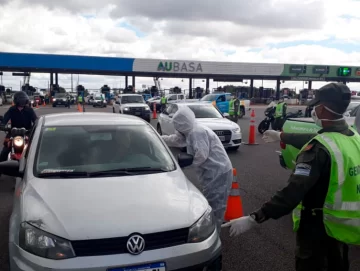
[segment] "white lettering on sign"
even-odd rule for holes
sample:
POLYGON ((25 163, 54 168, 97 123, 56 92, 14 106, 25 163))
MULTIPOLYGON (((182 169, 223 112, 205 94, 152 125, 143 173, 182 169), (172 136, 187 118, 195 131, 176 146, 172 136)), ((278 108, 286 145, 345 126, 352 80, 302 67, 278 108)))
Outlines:
POLYGON ((290 126, 290 130, 293 131, 300 131, 308 133, 317 133, 319 129, 313 128, 298 127, 296 126, 290 126))

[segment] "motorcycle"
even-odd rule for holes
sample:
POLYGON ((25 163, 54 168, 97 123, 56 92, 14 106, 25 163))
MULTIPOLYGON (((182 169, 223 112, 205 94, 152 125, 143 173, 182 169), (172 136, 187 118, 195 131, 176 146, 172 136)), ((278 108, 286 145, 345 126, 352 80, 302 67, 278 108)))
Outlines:
POLYGON ((261 135, 262 134, 270 128, 270 124, 273 129, 274 119, 275 121, 274 113, 275 115, 276 104, 273 102, 271 102, 268 106, 264 112, 265 116, 265 119, 260 122, 258 126, 258 131, 261 135))
MULTIPOLYGON (((27 135, 26 135, 28 131, 24 128, 11 128, 11 124, 6 124, 8 125, 0 125, 0 130, 10 134, 10 138, 5 138, 5 142, 4 142, 10 150, 7 161, 8 160, 15 160, 19 161, 29 141, 29 139, 27 135)), ((1 117, 0 121, 2 121, 1 117)))
MULTIPOLYGON (((258 132, 262 135, 265 131, 269 130, 271 124, 271 128, 274 129, 274 123, 275 119, 274 115, 275 115, 276 104, 272 101, 268 106, 264 113, 266 117, 265 118, 264 120, 259 123, 258 128, 258 132)), ((278 131, 282 129, 283 122, 284 124, 286 120, 290 118, 298 118, 303 117, 303 115, 302 110, 298 110, 297 112, 288 112, 284 118, 282 122, 281 127, 278 127, 278 131)))

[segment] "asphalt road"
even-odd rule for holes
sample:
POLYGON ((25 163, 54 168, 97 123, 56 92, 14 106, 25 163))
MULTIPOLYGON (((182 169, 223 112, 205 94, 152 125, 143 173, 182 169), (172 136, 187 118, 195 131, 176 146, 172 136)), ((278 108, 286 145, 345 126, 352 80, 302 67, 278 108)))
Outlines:
MULTIPOLYGON (((230 271, 244 270, 265 271, 289 271, 294 270, 294 260, 295 236, 292 230, 291 216, 290 215, 275 221, 268 221, 243 235, 233 239, 229 237, 227 228, 222 232, 223 248, 223 270, 230 271)), ((266 144, 262 141, 261 136, 257 134, 256 140, 260 145, 248 146, 244 145, 236 152, 230 152, 229 156, 233 165, 237 170, 241 191, 245 215, 258 208, 273 195, 275 191, 285 186, 290 173, 280 167, 275 151, 281 149, 277 143, 266 144)), ((8 222, 12 206, 12 179, 3 175, 0 179, 0 271, 8 271, 8 222)), ((352 264, 351 271, 360 271, 360 248, 351 248, 350 253, 352 264)), ((36 110, 38 115, 69 111, 76 112, 74 105, 71 109, 63 108, 54 108, 46 106, 36 110)), ((243 141, 246 142, 248 138, 249 122, 249 112, 246 117, 238 121, 243 133, 243 141)), ((256 107, 255 112, 257 125, 263 118, 264 108, 256 107)), ((94 111, 113 112, 109 106, 105 109, 94 109, 88 106, 85 111, 94 111)), ((196 179, 192 171, 185 170, 187 177, 197 185, 196 179)), ((0 116, 7 110, 5 106, 0 108, 0 116)), ((1 143, 5 134, 0 134, 1 143)), ((151 124, 156 125, 156 120, 151 124)))

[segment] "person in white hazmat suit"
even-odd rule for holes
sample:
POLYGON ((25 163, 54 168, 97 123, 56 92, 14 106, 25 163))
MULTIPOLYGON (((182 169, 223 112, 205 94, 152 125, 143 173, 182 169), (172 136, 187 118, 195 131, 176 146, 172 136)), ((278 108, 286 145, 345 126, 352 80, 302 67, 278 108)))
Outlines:
POLYGON ((181 107, 173 116, 172 120, 176 133, 172 135, 162 135, 163 139, 169 147, 183 147, 186 145, 188 154, 193 156, 193 162, 192 166, 195 170, 201 185, 201 191, 208 201, 213 210, 217 223, 217 228, 219 233, 223 222, 228 196, 231 190, 232 178, 232 164, 218 136, 210 129, 195 122, 195 116, 192 110, 188 106, 181 107))

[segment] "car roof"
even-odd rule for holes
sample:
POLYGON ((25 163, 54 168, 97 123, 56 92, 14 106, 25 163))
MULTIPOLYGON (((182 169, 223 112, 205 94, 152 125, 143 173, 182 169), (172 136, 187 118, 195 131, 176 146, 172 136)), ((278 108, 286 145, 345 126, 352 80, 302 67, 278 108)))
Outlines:
POLYGON ((138 94, 134 94, 136 93, 132 94, 121 94, 117 95, 122 97, 123 96, 138 96, 142 97, 142 95, 138 94))
POLYGON ((212 106, 212 107, 214 106, 210 103, 198 102, 183 102, 179 103, 175 103, 176 105, 181 106, 193 106, 191 105, 200 106, 210 106, 208 107, 212 106))
POLYGON ((147 122, 137 117, 129 115, 121 114, 108 113, 98 112, 79 112, 75 113, 59 113, 43 115, 42 118, 44 118, 44 127, 55 126, 68 126, 99 125, 97 126, 104 125, 147 125, 147 122))

